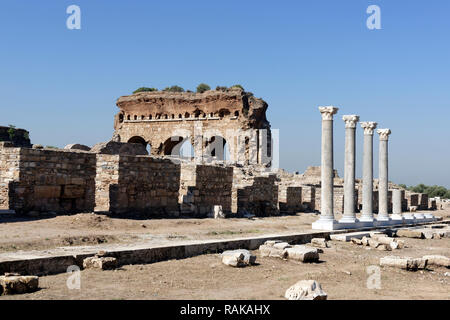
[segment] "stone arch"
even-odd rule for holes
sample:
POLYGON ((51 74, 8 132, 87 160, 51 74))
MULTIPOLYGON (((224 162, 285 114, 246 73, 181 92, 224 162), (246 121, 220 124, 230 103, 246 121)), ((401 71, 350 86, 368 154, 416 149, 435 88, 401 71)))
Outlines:
POLYGON ((164 155, 169 155, 175 157, 194 157, 193 147, 189 137, 176 136, 172 136, 164 141, 161 152, 164 155), (189 146, 191 150, 186 150, 189 146), (187 151, 191 151, 188 156, 187 151))
POLYGON ((222 118, 228 115, 230 115, 230 111, 227 109, 220 109, 218 113, 220 118, 222 118))
POLYGON ((151 154, 151 144, 144 139, 143 137, 139 136, 132 136, 128 141, 128 143, 143 144, 146 149, 149 155, 151 154))
POLYGON ((147 143, 143 137, 139 136, 135 136, 131 137, 128 141, 128 143, 139 143, 144 145, 145 147, 147 144, 147 143))

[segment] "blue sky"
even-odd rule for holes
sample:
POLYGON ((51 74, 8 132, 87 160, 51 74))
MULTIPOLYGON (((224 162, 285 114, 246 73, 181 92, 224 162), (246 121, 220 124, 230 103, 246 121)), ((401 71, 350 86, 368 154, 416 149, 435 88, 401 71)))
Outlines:
MULTIPOLYGON (((362 121, 377 121, 380 127, 391 128, 390 151, 390 180, 408 185, 422 183, 450 186, 450 36, 449 1, 374 0, 328 1, 232 1, 136 1, 65 0, 45 1, 3 0, 0 5, 0 33, 1 39, 0 62, 1 125, 11 124, 30 130, 33 143, 60 146, 75 142, 90 145, 110 139, 113 132, 113 117, 117 110, 115 100, 141 86, 162 88, 174 84, 193 90, 201 81, 213 86, 239 83, 269 103, 268 116, 273 128, 280 129, 280 163, 286 170, 303 172, 307 165, 320 165, 320 115, 317 109, 318 105, 334 105, 340 108, 335 124, 335 165, 342 177, 344 154, 344 114, 359 114, 362 121), (81 7, 81 30, 67 30, 66 25, 66 8, 73 3, 81 7), (369 30, 366 26, 366 8, 373 3, 381 8, 381 30, 369 30)), ((362 144, 362 128, 357 131, 357 175, 361 176, 362 144)), ((375 137, 375 156, 378 150, 378 137, 375 137)), ((375 157, 375 177, 379 161, 375 157)))

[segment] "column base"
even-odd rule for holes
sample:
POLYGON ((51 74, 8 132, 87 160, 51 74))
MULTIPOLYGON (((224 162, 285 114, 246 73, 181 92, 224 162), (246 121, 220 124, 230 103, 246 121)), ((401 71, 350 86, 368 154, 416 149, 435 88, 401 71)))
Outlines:
POLYGON ((358 220, 357 221, 356 217, 349 217, 343 216, 339 221, 339 223, 356 223, 358 220))
POLYGON ((423 213, 415 213, 414 216, 417 220, 421 220, 425 219, 425 217, 423 213))
POLYGON ((425 213, 424 216, 426 219, 433 219, 434 221, 435 217, 432 213, 425 213))

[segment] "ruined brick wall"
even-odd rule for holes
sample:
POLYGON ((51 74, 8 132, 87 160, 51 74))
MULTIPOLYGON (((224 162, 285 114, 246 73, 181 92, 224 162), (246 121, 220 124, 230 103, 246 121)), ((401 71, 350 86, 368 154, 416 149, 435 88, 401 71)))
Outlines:
POLYGON ((115 130, 113 138, 115 141, 139 143, 151 146, 151 154, 155 156, 178 154, 179 148, 183 142, 189 141, 194 149, 194 157, 198 158, 215 156, 222 160, 218 155, 217 150, 227 144, 229 151, 230 160, 234 162, 244 162, 252 159, 260 163, 266 161, 262 157, 263 150, 271 150, 270 125, 266 118, 267 103, 240 89, 231 89, 223 91, 217 91, 213 90, 203 93, 143 92, 121 97, 116 101, 120 111, 115 115, 114 126, 115 130), (213 148, 214 142, 219 139, 223 139, 223 145, 213 148), (243 132, 252 132, 247 141, 246 136, 243 132), (263 134, 267 133, 268 139, 264 141, 263 134), (240 150, 242 145, 245 151, 240 150))
POLYGON ((3 145, 0 145, 0 210, 14 209, 10 207, 10 198, 9 196, 10 186, 14 181, 19 179, 20 169, 19 171, 20 157, 20 148, 3 147, 3 145))
POLYGON ((412 206, 419 206, 419 194, 410 192, 411 191, 406 191, 405 193, 405 197, 407 201, 407 206, 406 210, 409 211, 412 206))
POLYGON ((259 216, 269 216, 279 214, 278 203, 278 191, 277 178, 275 174, 257 175, 250 175, 246 174, 246 170, 242 168, 234 168, 233 189, 233 194, 232 213, 250 213, 259 216))
POLYGON ((302 198, 302 187, 289 186, 279 185, 278 188, 279 188, 278 199, 279 205, 279 209, 281 213, 286 213, 291 214, 303 211, 302 198))
POLYGON ((418 196, 418 201, 419 209, 422 210, 427 210, 428 208, 428 194, 419 193, 418 196))
POLYGON ((178 199, 178 195, 180 187, 180 165, 172 162, 166 159, 160 159, 147 156, 103 155, 97 155, 98 161, 96 180, 96 187, 97 191, 96 200, 96 211, 108 211, 115 214, 129 213, 131 212, 148 216, 160 216, 165 217, 178 216, 179 212, 178 199))
POLYGON ((221 205, 224 213, 231 213, 232 200, 233 168, 224 166, 197 165, 193 163, 182 163, 181 168, 180 199, 182 214, 186 216, 205 217, 213 211, 214 205, 221 205))
POLYGON ((94 201, 95 155, 83 152, 71 152, 59 150, 51 150, 19 148, 3 149, 2 153, 3 157, 10 152, 18 159, 19 173, 15 172, 13 180, 9 185, 9 199, 10 207, 20 213, 31 211, 63 213, 84 212, 91 212, 94 207, 94 201))
POLYGON ((315 209, 316 188, 314 186, 306 185, 302 187, 302 204, 305 206, 307 211, 314 211, 315 209))

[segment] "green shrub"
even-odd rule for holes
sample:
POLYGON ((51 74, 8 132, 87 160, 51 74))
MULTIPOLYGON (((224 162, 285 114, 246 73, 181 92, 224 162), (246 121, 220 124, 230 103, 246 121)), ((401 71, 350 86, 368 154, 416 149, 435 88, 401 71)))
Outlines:
POLYGON ((245 90, 242 85, 238 84, 236 84, 230 87, 231 88, 239 88, 244 91, 245 90))
POLYGON ((202 83, 198 85, 196 91, 197 89, 197 93, 202 93, 206 91, 211 90, 210 86, 204 83, 202 83))
POLYGON ((133 90, 133 94, 140 92, 150 92, 157 91, 159 90, 155 88, 141 87, 139 88, 134 91, 133 90))
POLYGON ((9 129, 7 131, 11 140, 13 140, 13 139, 15 135, 15 133, 16 129, 15 131, 16 126, 12 125, 9 125, 9 129))
POLYGON ((223 91, 223 92, 227 91, 228 88, 225 86, 217 86, 215 90, 218 91, 223 91))
POLYGON ((182 92, 186 91, 181 87, 176 85, 170 87, 166 87, 163 91, 172 92, 182 92))

